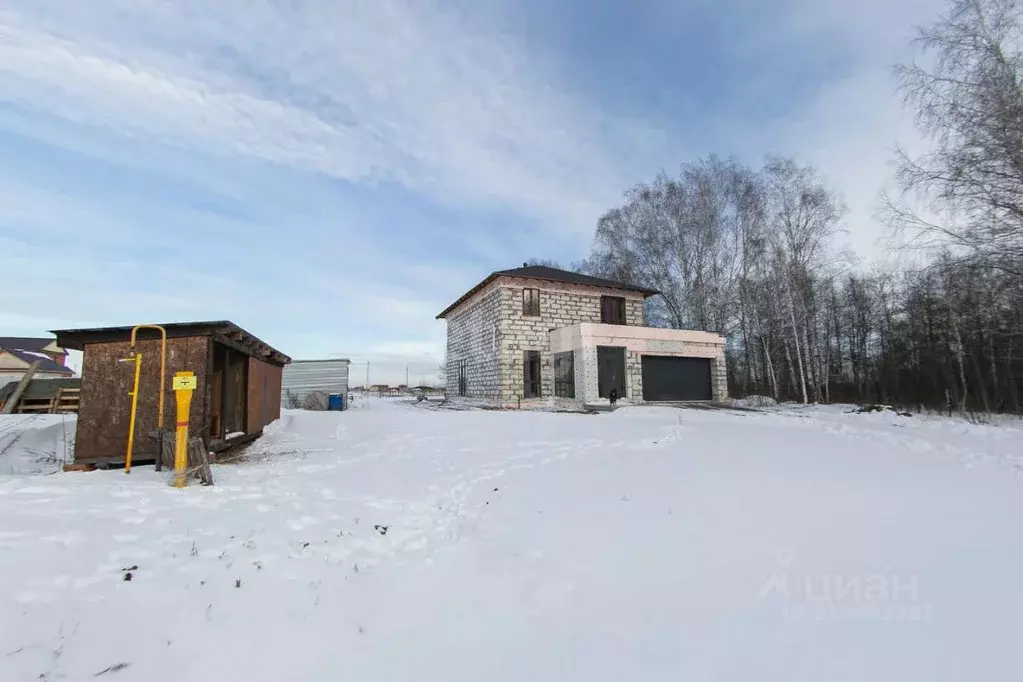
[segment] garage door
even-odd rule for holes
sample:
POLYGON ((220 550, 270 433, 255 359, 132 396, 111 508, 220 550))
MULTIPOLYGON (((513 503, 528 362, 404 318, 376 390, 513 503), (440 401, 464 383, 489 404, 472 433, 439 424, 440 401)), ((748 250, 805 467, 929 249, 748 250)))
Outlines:
POLYGON ((712 399, 710 359, 702 358, 643 355, 642 360, 643 397, 645 401, 696 401, 712 399))

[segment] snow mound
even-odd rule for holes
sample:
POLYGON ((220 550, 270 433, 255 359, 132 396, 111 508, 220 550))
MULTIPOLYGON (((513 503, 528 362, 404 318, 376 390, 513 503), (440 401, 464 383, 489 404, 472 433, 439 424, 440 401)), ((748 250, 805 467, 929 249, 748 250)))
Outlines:
POLYGON ((77 415, 17 415, 0 415, 0 474, 15 475, 44 474, 59 471, 63 464, 72 462, 77 415))
POLYGON ((733 405, 737 407, 760 408, 777 406, 777 401, 773 398, 769 396, 757 395, 751 395, 733 401, 733 405))

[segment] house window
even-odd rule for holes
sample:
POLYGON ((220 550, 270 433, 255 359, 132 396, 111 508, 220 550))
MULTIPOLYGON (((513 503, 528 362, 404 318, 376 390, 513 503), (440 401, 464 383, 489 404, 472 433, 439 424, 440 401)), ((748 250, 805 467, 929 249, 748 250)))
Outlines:
POLYGON ((540 293, 539 289, 531 288, 527 288, 523 290, 523 316, 540 317, 540 293))
POLYGON ((467 363, 464 359, 458 361, 458 395, 464 398, 467 394, 467 363))
POLYGON ((523 394, 525 398, 541 398, 541 392, 540 351, 524 351, 524 375, 523 394))
POLYGON ((575 398, 574 383, 574 353, 570 351, 561 353, 555 354, 554 359, 554 389, 556 397, 569 398, 575 398))
POLYGON ((607 324, 626 325, 625 303, 625 299, 621 297, 607 296, 601 296, 601 322, 607 324))

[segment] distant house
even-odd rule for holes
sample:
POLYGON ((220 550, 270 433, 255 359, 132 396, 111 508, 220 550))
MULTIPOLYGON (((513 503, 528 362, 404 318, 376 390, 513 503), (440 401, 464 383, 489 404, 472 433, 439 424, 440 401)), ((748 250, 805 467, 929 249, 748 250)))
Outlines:
POLYGON ((65 365, 67 354, 65 350, 57 345, 56 338, 0 337, 0 385, 19 380, 33 363, 39 361, 39 366, 34 375, 35 378, 43 379, 54 378, 71 378, 75 373, 65 365))
POLYGON ((659 293, 654 290, 548 267, 524 265, 520 268, 493 272, 438 315, 447 322, 447 395, 474 398, 512 407, 531 401, 556 397, 590 404, 609 397, 613 390, 618 398, 633 402, 722 401, 727 399, 724 337, 705 331, 665 329, 645 326, 644 300, 659 293))

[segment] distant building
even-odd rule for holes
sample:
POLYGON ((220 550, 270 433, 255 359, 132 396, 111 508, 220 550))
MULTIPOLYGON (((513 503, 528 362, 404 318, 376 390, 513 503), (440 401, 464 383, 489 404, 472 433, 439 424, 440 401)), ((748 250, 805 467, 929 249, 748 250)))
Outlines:
POLYGON ((41 379, 74 377, 73 371, 65 366, 67 353, 64 349, 58 346, 55 338, 7 337, 0 337, 0 385, 15 381, 19 381, 30 366, 38 360, 39 366, 33 377, 41 379))
POLYGON ((294 360, 284 368, 282 379, 282 404, 286 407, 304 407, 307 398, 310 394, 343 395, 346 406, 349 389, 349 370, 350 360, 339 358, 337 359, 309 360, 294 360))

